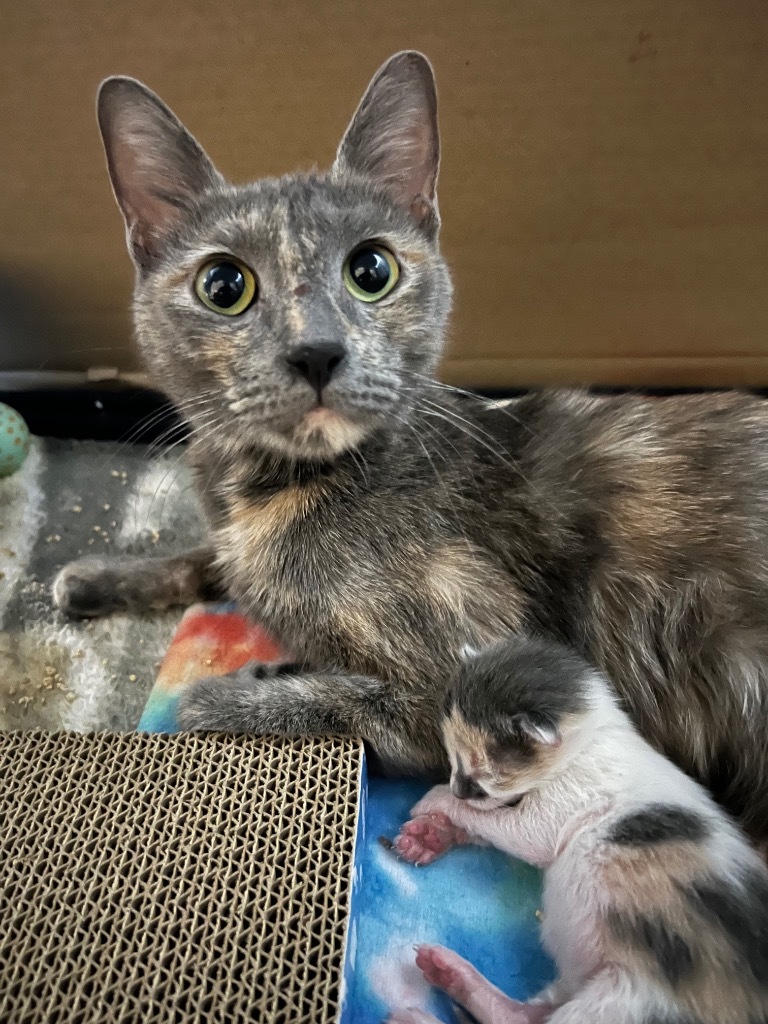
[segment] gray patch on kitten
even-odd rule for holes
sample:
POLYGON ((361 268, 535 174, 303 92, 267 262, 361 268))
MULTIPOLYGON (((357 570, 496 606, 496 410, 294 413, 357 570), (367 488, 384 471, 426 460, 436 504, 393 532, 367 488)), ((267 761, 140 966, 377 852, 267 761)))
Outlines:
POLYGON ((697 814, 679 806, 659 803, 628 815, 616 822, 608 836, 609 841, 622 845, 633 846, 642 846, 655 845, 667 842, 687 841, 698 842, 704 839, 708 833, 707 823, 697 814))
POLYGON ((741 968, 746 967, 751 973, 755 981, 768 990, 768 883, 763 875, 753 871, 744 874, 736 884, 732 879, 712 878, 694 883, 684 888, 683 893, 688 902, 697 910, 708 928, 720 928, 739 953, 741 968))
POLYGON ((635 947, 638 951, 648 956, 655 964, 664 980, 671 986, 676 986, 690 975, 698 965, 690 945, 665 922, 659 917, 637 915, 630 917, 611 909, 606 916, 607 924, 619 942, 635 947))

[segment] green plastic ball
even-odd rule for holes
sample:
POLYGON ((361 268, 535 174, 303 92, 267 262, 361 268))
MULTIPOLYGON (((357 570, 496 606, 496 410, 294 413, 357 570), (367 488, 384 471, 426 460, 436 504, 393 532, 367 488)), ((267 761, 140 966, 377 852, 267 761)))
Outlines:
POLYGON ((30 432, 22 417, 13 409, 4 403, 0 403, 0 477, 10 476, 20 468, 27 456, 30 446, 30 432))

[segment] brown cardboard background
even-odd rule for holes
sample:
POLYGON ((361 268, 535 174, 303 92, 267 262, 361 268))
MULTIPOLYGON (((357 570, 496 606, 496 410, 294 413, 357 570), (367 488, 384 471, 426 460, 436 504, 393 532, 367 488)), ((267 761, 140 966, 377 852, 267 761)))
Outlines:
POLYGON ((12 341, 0 331, 0 369, 83 368, 100 363, 132 368, 128 313, 131 276, 120 219, 109 191, 93 115, 93 94, 101 77, 117 71, 143 78, 178 112, 225 173, 237 181, 328 161, 368 79, 382 60, 399 47, 420 47, 432 58, 438 74, 444 147, 441 195, 445 247, 458 285, 453 341, 444 376, 457 383, 494 385, 557 381, 638 384, 768 384, 768 10, 763 0, 393 0, 383 3, 244 0, 237 4, 214 4, 207 0, 69 0, 0 0, 0 318, 19 318, 12 341))

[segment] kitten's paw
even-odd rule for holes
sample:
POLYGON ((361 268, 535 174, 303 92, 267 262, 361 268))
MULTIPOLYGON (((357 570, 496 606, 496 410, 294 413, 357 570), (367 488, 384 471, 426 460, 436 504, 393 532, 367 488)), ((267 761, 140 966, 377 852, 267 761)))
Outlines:
POLYGON ((70 616, 79 618, 104 616, 127 608, 127 603, 120 592, 120 577, 109 558, 87 557, 68 564, 57 575, 52 585, 53 603, 64 613, 70 616))
MULTIPOLYGON (((457 953, 442 946, 421 945, 416 948, 416 963, 427 982, 445 992, 453 1001, 466 1008, 473 1009, 479 995, 493 989, 489 981, 482 976, 479 971, 457 953)), ((503 1002, 503 1017, 500 1012, 502 1005, 498 1005, 492 1019, 507 1024, 528 1024, 545 1021, 550 1008, 540 1007, 531 1008, 526 1004, 510 999, 497 992, 503 1002)))
POLYGON ((439 1019, 421 1010, 412 1008, 395 1011, 386 1018, 385 1024, 440 1024, 439 1019))
POLYGON ((394 849, 402 858, 417 866, 427 866, 455 845, 466 841, 467 837, 465 832, 455 826, 445 814, 437 812, 420 816, 407 821, 402 827, 394 843, 394 849))
POLYGON ((416 952, 416 964, 429 984, 439 988, 460 1004, 465 1002, 474 986, 481 977, 474 967, 456 953, 441 946, 420 945, 416 952))

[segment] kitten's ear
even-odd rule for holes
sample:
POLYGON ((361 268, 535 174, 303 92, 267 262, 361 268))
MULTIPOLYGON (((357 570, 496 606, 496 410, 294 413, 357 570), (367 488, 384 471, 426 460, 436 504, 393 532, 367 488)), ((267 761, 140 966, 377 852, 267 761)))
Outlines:
POLYGON ((204 151, 167 106, 148 88, 134 79, 120 76, 106 79, 100 86, 97 101, 97 115, 113 189, 126 223, 129 250, 138 266, 147 267, 161 248, 163 240, 183 218, 197 195, 223 181, 204 151))
POLYGON ((414 51, 404 51, 391 57, 374 76, 341 142, 334 167, 335 172, 352 172, 370 178, 387 190, 398 204, 406 208, 417 222, 428 231, 436 231, 439 225, 436 198, 436 186, 439 164, 439 137, 437 121, 437 97, 432 67, 424 55, 414 51))
POLYGON ((563 739, 554 720, 543 714, 530 712, 517 714, 510 717, 509 723, 513 731, 519 734, 521 733, 535 743, 544 746, 558 746, 563 739))

